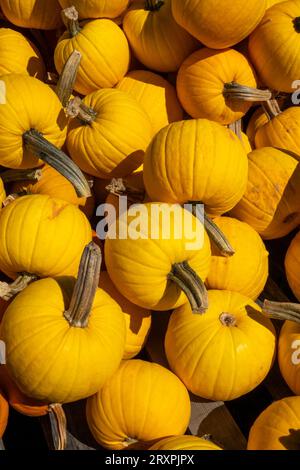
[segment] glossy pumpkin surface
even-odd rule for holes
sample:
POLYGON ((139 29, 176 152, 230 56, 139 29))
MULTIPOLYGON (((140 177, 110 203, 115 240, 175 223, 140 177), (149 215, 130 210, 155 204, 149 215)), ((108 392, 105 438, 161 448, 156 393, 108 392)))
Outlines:
POLYGON ((10 22, 18 26, 26 28, 35 28, 45 30, 55 29, 62 25, 61 16, 60 17, 61 8, 57 0, 33 0, 1 0, 0 5, 4 14, 10 22))

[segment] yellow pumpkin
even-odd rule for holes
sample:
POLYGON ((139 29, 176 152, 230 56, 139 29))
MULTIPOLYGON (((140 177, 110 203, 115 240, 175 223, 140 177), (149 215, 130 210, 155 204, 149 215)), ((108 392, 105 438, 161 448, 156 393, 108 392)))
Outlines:
POLYGON ((0 175, 0 209, 2 205, 2 204, 6 198, 6 193, 5 188, 3 182, 1 178, 1 173, 0 175))
POLYGON ((229 257, 221 256, 216 247, 212 243, 212 251, 211 266, 206 283, 209 289, 229 290, 230 291, 238 292, 254 300, 256 300, 260 293, 262 292, 268 277, 268 253, 260 237, 252 227, 245 223, 229 217, 216 217, 214 222, 221 230, 228 240, 235 252, 233 256, 229 257))
POLYGON ((175 88, 166 80, 161 76, 145 70, 136 70, 130 72, 121 80, 117 86, 117 88, 134 96, 142 106, 148 115, 155 133, 172 122, 183 120, 183 110, 178 100, 175 88))
POLYGON ((192 393, 210 400, 231 400, 239 397, 251 391, 263 381, 271 367, 275 352, 275 331, 271 321, 262 315, 260 307, 250 299, 238 293, 227 291, 208 290, 209 307, 205 315, 193 315, 190 306, 187 304, 175 310, 170 319, 165 339, 165 350, 170 367, 192 393))
POLYGON ((183 60, 197 48, 198 44, 195 39, 176 23, 172 15, 171 6, 171 0, 164 0, 163 2, 156 0, 133 0, 123 20, 123 28, 134 54, 140 62, 148 68, 161 72, 170 72, 178 70, 183 60))
POLYGON ((206 210, 209 215, 220 215, 228 211, 235 206, 242 197, 246 189, 248 169, 248 162, 247 155, 238 137, 230 130, 217 123, 203 119, 189 120, 171 124, 163 129, 155 136, 147 150, 144 165, 144 182, 147 193, 152 201, 158 201, 183 204, 189 201, 205 203, 206 210))
POLYGON ((60 14, 61 8, 57 0, 33 0, 1 0, 0 3, 1 8, 4 14, 10 22, 18 26, 26 28, 33 28, 45 30, 57 29, 62 23, 60 14))
POLYGON ((203 283, 209 271, 210 257, 210 246, 208 238, 200 221, 189 212, 178 205, 147 203, 133 206, 112 225, 105 243, 105 259, 108 272, 110 277, 117 288, 127 299, 143 308, 157 310, 168 310, 183 304, 189 300, 195 311, 202 311, 206 309, 206 294, 203 290, 203 283))
POLYGON ((286 321, 281 330, 279 338, 278 351, 278 360, 281 373, 286 382, 295 395, 300 395, 300 327, 299 322, 290 321, 286 321))
POLYGON ((129 46, 126 38, 123 32, 116 23, 108 19, 99 19, 86 22, 80 26, 77 20, 78 16, 76 10, 71 9, 64 14, 76 19, 69 20, 68 30, 61 36, 56 47, 54 55, 55 67, 60 75, 68 59, 74 50, 78 50, 82 55, 82 59, 78 71, 76 80, 74 86, 74 90, 83 95, 86 95, 101 88, 107 88, 115 86, 125 75, 128 70, 130 58, 129 46))
POLYGON ((275 5, 279 3, 281 3, 286 0, 267 0, 267 8, 270 8, 275 5))
POLYGON ((236 0, 230 3, 226 0, 172 0, 172 10, 175 20, 179 24, 206 46, 215 49, 220 49, 230 47, 238 43, 248 36, 256 27, 264 15, 266 8, 266 0, 236 0))
POLYGON ((142 349, 146 341, 151 325, 151 312, 141 308, 130 302, 116 289, 107 272, 102 272, 101 274, 99 286, 119 305, 124 315, 126 326, 126 333, 125 350, 123 355, 123 359, 130 359, 136 356, 142 349))
POLYGON ((58 0, 62 8, 65 8, 75 6, 79 14, 80 19, 95 18, 115 18, 122 14, 128 6, 129 0, 69 0, 58 0))
POLYGON ((255 137, 258 129, 268 123, 269 121, 268 117, 264 111, 262 107, 258 107, 252 115, 248 123, 246 133, 250 143, 250 144, 254 150, 255 147, 255 137))
POLYGON ((177 90, 179 99, 186 112, 194 118, 206 118, 224 125, 230 124, 242 118, 249 110, 253 102, 268 100, 271 98, 271 92, 257 89, 257 84, 254 72, 251 65, 244 55, 233 49, 217 50, 206 48, 202 48, 194 53, 186 59, 180 67, 177 79, 177 90))
POLYGON ((99 178, 111 179, 113 177, 122 177, 130 174, 142 164, 145 151, 152 137, 153 132, 150 120, 143 108, 133 97, 122 91, 114 89, 103 89, 89 95, 82 101, 88 112, 87 117, 79 115, 79 119, 74 119, 70 124, 67 139, 67 147, 71 157, 83 171, 99 178))
POLYGON ((300 221, 299 202, 300 204, 300 190, 298 182, 300 171, 300 167, 297 160, 288 153, 271 147, 268 147, 255 150, 248 155, 249 165, 249 176, 247 189, 242 199, 230 213, 234 217, 250 225, 265 239, 273 239, 285 236, 298 226, 300 221))
POLYGON ((0 389, 0 439, 1 439, 5 431, 7 425, 9 412, 9 406, 7 401, 3 395, 2 394, 0 389))
POLYGON ((300 72, 300 61, 298 51, 300 44, 300 20, 299 16, 300 0, 291 0, 289 1, 280 3, 267 10, 263 19, 260 24, 251 35, 249 41, 249 53, 252 62, 263 83, 272 89, 289 93, 293 91, 293 82, 299 80, 300 72))
POLYGON ((300 231, 298 233, 291 242, 286 254, 285 259, 285 271, 288 282, 291 289, 296 298, 300 301, 300 281, 299 277, 300 257, 300 231))
POLYGON ((249 139, 246 133, 242 132, 241 135, 241 140, 245 150, 248 155, 253 149, 249 139))
POLYGON ((156 450, 154 451, 163 450, 163 451, 170 450, 174 451, 183 450, 210 450, 208 451, 215 450, 222 450, 221 448, 209 440, 201 438, 191 435, 186 435, 182 436, 177 436, 167 437, 159 441, 152 446, 151 446, 149 450, 156 450))
POLYGON ((287 397, 273 403, 260 414, 253 425, 250 431, 247 449, 249 450, 300 450, 299 438, 300 426, 300 397, 287 397))
POLYGON ((120 308, 103 290, 97 288, 101 261, 101 251, 94 243, 90 243, 84 250, 76 283, 74 278, 44 279, 34 282, 16 297, 9 306, 4 316, 2 324, 2 333, 6 348, 6 358, 8 370, 21 391, 30 397, 50 403, 66 403, 85 398, 97 392, 114 373, 118 368, 123 355, 125 338, 125 326, 124 317, 120 308))
POLYGON ((134 442, 146 442, 162 438, 169 435, 179 435, 184 433, 189 423, 190 415, 190 400, 186 389, 182 383, 173 373, 159 365, 139 360, 124 361, 119 369, 97 394, 88 399, 86 411, 88 424, 91 431, 97 442, 108 449, 119 450, 125 449, 134 442), (116 402, 119 406, 110 406, 116 402))

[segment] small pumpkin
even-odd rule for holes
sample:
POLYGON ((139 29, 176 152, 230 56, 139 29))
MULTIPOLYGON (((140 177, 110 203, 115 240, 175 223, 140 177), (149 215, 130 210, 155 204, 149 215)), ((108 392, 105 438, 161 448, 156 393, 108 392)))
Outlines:
POLYGON ((263 411, 256 420, 250 431, 247 449, 250 450, 300 450, 299 438, 300 426, 300 397, 292 396, 276 401, 263 411))
POLYGON ((167 435, 179 435, 185 432, 190 418, 190 400, 186 389, 182 383, 172 372, 157 364, 135 359, 128 361, 124 361, 119 369, 97 394, 87 399, 86 414, 89 427, 96 441, 106 448, 116 450, 124 449, 134 442, 146 442, 162 438, 167 435), (111 407, 111 400, 119 405, 111 407))
POLYGON ((62 23, 60 14, 61 8, 57 0, 38 0, 1 0, 0 5, 4 14, 10 22, 20 27, 38 29, 49 30, 58 28, 62 23))
POLYGON ((242 118, 248 111, 254 102, 268 100, 271 98, 271 92, 267 90, 258 90, 254 71, 250 63, 244 55, 233 49, 217 50, 207 48, 203 48, 195 52, 184 61, 179 70, 177 81, 177 90, 180 101, 186 112, 194 118, 206 118, 224 125, 230 124, 242 118))
POLYGON ((299 273, 300 259, 300 231, 293 239, 290 244, 285 257, 285 271, 288 282, 291 289, 296 298, 300 301, 300 281, 298 273, 299 273))
POLYGON ((236 292, 212 290, 208 291, 209 307, 205 315, 193 315, 190 306, 186 304, 175 310, 170 319, 165 339, 165 350, 170 367, 192 393, 210 400, 231 400, 239 397, 251 391, 263 381, 271 368, 275 352, 275 331, 271 321, 262 315, 260 307, 250 299, 236 292))
POLYGON ((177 436, 167 437, 159 441, 152 446, 151 446, 149 450, 156 450, 154 451, 162 450, 164 451, 169 450, 176 451, 181 450, 179 451, 186 450, 210 450, 208 451, 217 450, 222 450, 221 448, 212 442, 210 440, 191 435, 186 435, 182 436, 177 436))
MULTIPOLYGON (((7 425, 9 412, 9 408, 8 404, 1 391, 0 389, 0 439, 2 438, 5 431, 7 425)), ((2 366, 0 364, 0 370, 2 366)))
POLYGON ((178 100, 175 88, 169 82, 159 75, 145 70, 135 70, 130 72, 118 83, 117 88, 128 93, 137 99, 137 100, 142 106, 150 118, 153 129, 155 133, 172 122, 183 120, 183 110, 178 100))
POLYGON ((134 54, 140 62, 148 68, 160 72, 170 72, 178 70, 183 60, 197 48, 198 42, 174 20, 171 9, 172 0, 133 0, 123 20, 123 28, 134 54))
POLYGON ((229 4, 227 0, 172 0, 172 11, 176 22, 184 28, 206 46, 215 49, 221 49, 233 46, 241 41, 249 35, 257 26, 265 13, 266 7, 266 0, 237 0, 233 3, 229 4))
POLYGON ((58 0, 62 8, 72 7, 73 6, 77 9, 80 19, 95 18, 116 18, 122 14, 128 6, 129 0, 69 0, 58 0))

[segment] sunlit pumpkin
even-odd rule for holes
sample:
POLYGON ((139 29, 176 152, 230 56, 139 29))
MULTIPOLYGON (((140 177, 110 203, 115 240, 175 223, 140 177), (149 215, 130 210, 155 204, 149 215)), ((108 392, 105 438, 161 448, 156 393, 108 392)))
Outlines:
POLYGON ((61 8, 57 0, 33 0, 1 0, 0 5, 4 14, 10 22, 18 26, 26 28, 33 28, 45 30, 57 29, 62 23, 60 14, 61 8))
POLYGON ((300 231, 298 233, 291 242, 286 254, 285 259, 285 271, 286 275, 289 285, 293 292, 296 298, 300 301, 300 281, 299 277, 300 259, 300 231))
POLYGON ((129 0, 69 0, 58 0, 62 8, 65 8, 75 6, 79 14, 80 19, 95 18, 115 18, 119 16, 126 8, 128 6, 129 0))
POLYGON ((201 438, 191 435, 185 435, 183 436, 177 436, 167 437, 159 441, 152 446, 151 446, 149 450, 156 450, 154 451, 163 450, 163 451, 170 450, 174 451, 191 450, 221 450, 221 448, 209 440, 201 438))

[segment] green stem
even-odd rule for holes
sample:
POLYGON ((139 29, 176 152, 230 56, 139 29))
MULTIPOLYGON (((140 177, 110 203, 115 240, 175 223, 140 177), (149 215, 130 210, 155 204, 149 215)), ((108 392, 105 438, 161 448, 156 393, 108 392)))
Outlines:
POLYGON ((300 305, 295 303, 285 302, 277 302, 265 300, 263 306, 263 312, 270 318, 283 321, 292 321, 296 323, 300 323, 300 305))
POLYGON ((228 99, 247 101, 252 102, 256 102, 267 101, 272 98, 272 94, 270 90, 262 90, 255 88, 244 86, 239 84, 235 82, 231 82, 229 83, 225 83, 223 91, 223 96, 228 99))
POLYGON ((28 273, 21 273, 15 281, 10 284, 9 284, 5 282, 0 282, 0 297, 5 300, 7 301, 9 300, 23 290, 32 282, 38 279, 36 275, 28 273))
POLYGON ((63 107, 66 107, 68 103, 73 92, 73 90, 81 60, 82 56, 80 52, 76 50, 74 50, 67 61, 60 76, 55 90, 57 95, 62 103, 63 107))
POLYGON ((73 6, 72 6, 63 10, 62 11, 62 18, 65 25, 69 32, 71 38, 75 37, 81 30, 78 19, 79 17, 78 13, 75 7, 73 6))
POLYGON ((1 180, 2 178, 3 183, 7 184, 9 183, 23 181, 38 181, 42 178, 42 173, 41 169, 15 169, 17 170, 11 169, 13 170, 7 170, 1 173, 0 174, 1 180))

